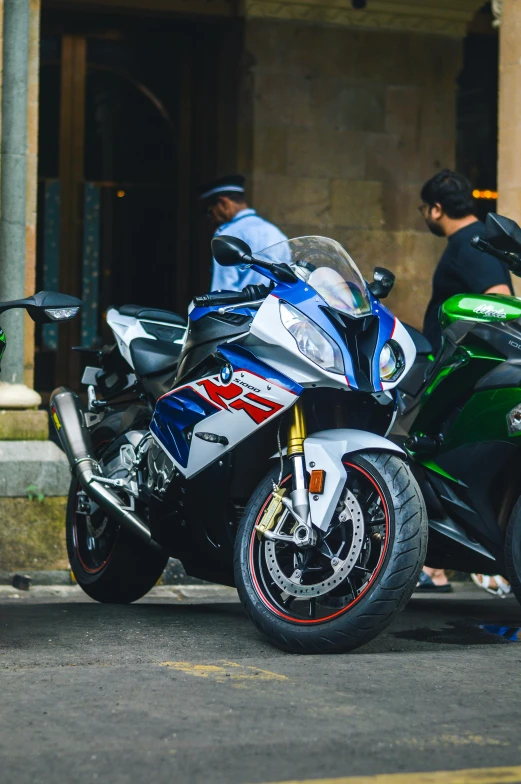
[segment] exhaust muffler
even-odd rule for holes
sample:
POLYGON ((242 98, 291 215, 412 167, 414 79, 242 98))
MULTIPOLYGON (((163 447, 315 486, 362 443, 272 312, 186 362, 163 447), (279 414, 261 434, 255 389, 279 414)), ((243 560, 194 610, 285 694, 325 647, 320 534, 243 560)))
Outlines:
POLYGON ((53 392, 50 399, 51 415, 61 444, 68 459, 72 472, 76 477, 87 496, 95 502, 108 514, 147 544, 159 547, 152 539, 150 529, 134 512, 126 508, 122 500, 103 483, 103 471, 94 456, 90 435, 84 419, 83 407, 77 394, 67 388, 61 387, 53 392))

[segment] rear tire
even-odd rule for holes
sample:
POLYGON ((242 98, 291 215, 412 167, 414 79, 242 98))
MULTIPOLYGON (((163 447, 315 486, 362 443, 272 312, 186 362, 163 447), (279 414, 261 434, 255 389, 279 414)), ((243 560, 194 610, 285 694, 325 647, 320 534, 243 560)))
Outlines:
MULTIPOLYGON (((349 574, 339 583, 326 568, 321 590, 331 581, 336 586, 317 598, 289 597, 274 580, 273 549, 266 554, 266 538, 259 541, 255 528, 271 496, 274 481, 278 480, 278 466, 274 468, 260 483, 246 508, 237 533, 235 556, 235 577, 240 599, 255 625, 279 648, 292 653, 337 653, 350 651, 364 644, 380 633, 404 606, 412 594, 425 559, 428 533, 426 509, 417 484, 409 468, 399 457, 385 453, 367 453, 350 456, 345 461, 347 472, 346 489, 352 488, 363 514, 364 546, 349 574), (309 601, 309 616, 305 616, 305 606, 309 601)), ((297 548, 291 553, 288 545, 282 543, 277 567, 284 572, 286 562, 287 575, 298 566, 307 585, 320 585, 320 562, 326 563, 321 550, 304 557, 313 567, 301 567, 297 548)), ((354 517, 342 528, 337 514, 332 521, 331 531, 346 531, 345 553, 356 535, 354 517)), ((284 474, 289 484, 291 471, 287 461, 284 474)), ((331 550, 338 552, 338 538, 331 550)))
MULTIPOLYGON (((78 495, 80 488, 77 480, 73 478, 69 492, 66 519, 66 542, 71 569, 77 582, 86 594, 98 602, 127 604, 136 601, 147 593, 158 581, 167 563, 168 556, 149 548, 136 537, 122 528, 108 515, 99 509, 92 514, 87 523, 87 516, 78 511, 78 495)), ((91 433, 97 459, 101 457, 115 434, 102 425, 91 433)))

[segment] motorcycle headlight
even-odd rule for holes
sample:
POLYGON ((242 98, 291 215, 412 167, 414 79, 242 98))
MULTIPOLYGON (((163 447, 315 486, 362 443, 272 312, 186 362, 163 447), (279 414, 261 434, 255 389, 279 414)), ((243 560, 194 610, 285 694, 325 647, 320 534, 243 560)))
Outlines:
POLYGON ((405 361, 403 353, 400 347, 396 342, 391 340, 384 344, 381 352, 379 361, 380 369, 380 380, 388 382, 394 380, 400 375, 405 365, 405 361))
POLYGON ((344 364, 342 354, 338 345, 317 325, 292 306, 280 301, 280 313, 282 322, 294 339, 300 352, 307 358, 325 370, 330 372, 344 375, 344 364))

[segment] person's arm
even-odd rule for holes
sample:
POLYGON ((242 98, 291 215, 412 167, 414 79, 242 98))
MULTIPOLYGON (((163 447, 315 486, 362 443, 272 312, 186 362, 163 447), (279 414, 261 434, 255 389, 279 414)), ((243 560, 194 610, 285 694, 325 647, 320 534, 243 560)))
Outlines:
POLYGON ((487 289, 482 293, 487 294, 497 294, 511 296, 511 292, 509 288, 506 284, 499 284, 491 287, 487 289))

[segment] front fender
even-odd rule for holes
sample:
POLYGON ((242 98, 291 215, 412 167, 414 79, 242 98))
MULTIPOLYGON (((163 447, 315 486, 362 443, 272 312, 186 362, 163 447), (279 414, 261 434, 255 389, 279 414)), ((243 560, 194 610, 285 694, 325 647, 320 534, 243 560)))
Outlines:
POLYGON ((304 439, 304 450, 307 470, 320 469, 325 470, 325 482, 322 494, 310 494, 310 503, 311 519, 314 525, 323 530, 327 530, 330 521, 336 508, 345 484, 346 470, 343 461, 344 456, 363 451, 373 451, 393 453, 406 458, 406 452, 388 439, 370 432, 354 429, 323 430, 304 439))

